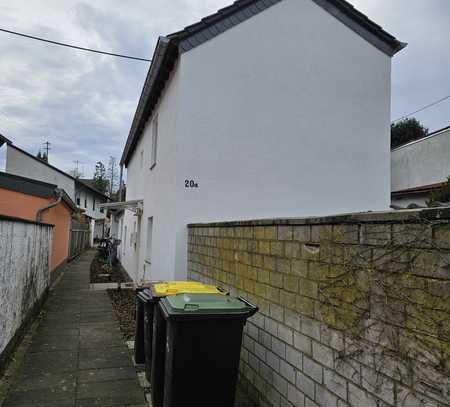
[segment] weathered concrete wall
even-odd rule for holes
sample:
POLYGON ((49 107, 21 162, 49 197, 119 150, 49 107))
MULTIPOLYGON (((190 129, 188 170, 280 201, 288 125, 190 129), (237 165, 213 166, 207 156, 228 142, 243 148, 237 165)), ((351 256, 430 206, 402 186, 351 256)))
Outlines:
POLYGON ((442 407, 450 404, 450 209, 363 214, 335 217, 227 223, 189 226, 188 271, 190 278, 227 287, 233 294, 243 296, 257 304, 261 309, 246 325, 241 357, 240 383, 258 406, 339 407, 442 407))
POLYGON ((30 316, 34 307, 38 304, 48 288, 50 280, 50 259, 52 243, 52 226, 33 223, 0 216, 0 369, 6 353, 9 351, 17 333, 30 316))
POLYGON ((450 128, 446 128, 427 137, 407 144, 394 149, 391 154, 392 168, 392 179, 391 183, 393 192, 411 188, 419 187, 438 183, 445 182, 450 174, 450 162, 448 159, 448 152, 450 148, 450 128))

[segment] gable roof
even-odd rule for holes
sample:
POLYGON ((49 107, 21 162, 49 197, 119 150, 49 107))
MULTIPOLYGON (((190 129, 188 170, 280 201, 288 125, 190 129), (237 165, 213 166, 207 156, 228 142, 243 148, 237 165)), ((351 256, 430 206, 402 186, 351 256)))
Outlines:
POLYGON ((0 172, 0 188, 38 197, 45 198, 52 198, 60 196, 66 205, 73 211, 77 210, 75 203, 70 198, 64 190, 57 187, 57 185, 52 184, 24 177, 11 174, 4 172, 0 172))
MULTIPOLYGON (((15 149, 43 165, 44 165, 61 174, 73 180, 77 184, 85 187, 95 193, 101 196, 107 200, 111 200, 112 199, 99 191, 88 184, 85 183, 81 180, 76 178, 54 166, 45 161, 38 158, 24 150, 18 147, 8 140, 7 145, 11 148, 15 149)), ((0 141, 1 143, 1 138, 0 141)))
MULTIPOLYGON (((186 52, 219 35, 223 32, 235 26, 283 0, 238 0, 229 6, 221 9, 198 22, 168 36, 159 38, 145 82, 122 156, 120 164, 127 166, 136 146, 138 140, 144 128, 146 120, 150 117, 160 97, 171 72, 180 54, 186 52)), ((384 30, 365 15, 354 8, 351 4, 344 0, 311 0, 387 55, 393 56, 407 45, 384 30)))
POLYGON ((93 179, 84 179, 78 178, 80 179, 76 179, 77 182, 83 186, 84 186, 94 191, 98 194, 108 198, 108 200, 112 200, 95 187, 95 180, 93 179))

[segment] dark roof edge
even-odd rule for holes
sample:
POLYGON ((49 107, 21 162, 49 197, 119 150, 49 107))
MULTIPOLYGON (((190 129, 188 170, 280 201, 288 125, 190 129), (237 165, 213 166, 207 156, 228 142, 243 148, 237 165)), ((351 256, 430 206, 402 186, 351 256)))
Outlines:
POLYGON ((7 138, 1 134, 0 135, 0 147, 2 147, 5 142, 8 146, 9 145, 13 143, 7 138))
POLYGON ((393 191, 391 194, 392 197, 397 198, 412 196, 429 193, 440 188, 447 183, 445 181, 437 183, 413 188, 410 188, 402 190, 393 191))
POLYGON ((129 161, 131 152, 133 152, 138 140, 139 133, 143 131, 147 118, 150 117, 152 112, 158 101, 172 67, 178 55, 176 47, 172 47, 173 43, 168 37, 160 36, 152 58, 152 62, 147 75, 141 94, 129 134, 121 159, 120 165, 127 165, 129 161), (161 79, 165 80, 161 83, 158 90, 157 83, 161 79), (170 50, 174 53, 173 58, 169 58, 170 50), (164 74, 167 78, 161 78, 164 74))
POLYGON ((432 132, 418 139, 416 139, 400 145, 396 147, 391 149, 391 152, 394 152, 403 149, 404 147, 408 147, 427 140, 446 132, 450 130, 450 126, 448 126, 441 129, 432 132))
MULTIPOLYGON (((8 147, 11 147, 17 150, 38 162, 50 168, 71 179, 75 181, 76 182, 80 182, 78 179, 52 165, 47 162, 43 161, 24 150, 18 147, 11 142, 9 144, 8 142, 8 147)), ((86 185, 87 184, 82 183, 83 186, 85 186, 89 189, 98 194, 103 196, 105 198, 110 200, 111 198, 103 194, 90 186, 86 185)))
POLYGON ((53 184, 43 182, 9 173, 4 172, 0 172, 0 188, 20 193, 22 193, 42 198, 48 198, 54 196, 57 186, 53 184))
POLYGON ((0 214, 0 221, 5 221, 18 222, 27 224, 31 224, 40 226, 44 226, 53 228, 54 226, 55 225, 39 222, 37 222, 26 219, 4 215, 0 214))
POLYGON ((111 198, 108 196, 104 194, 94 187, 90 185, 79 179, 75 178, 76 183, 80 184, 80 185, 89 189, 93 192, 103 197, 108 201, 108 200, 111 201, 111 198))
POLYGON ((450 130, 450 125, 448 126, 447 126, 438 130, 436 130, 428 134, 428 136, 432 136, 442 132, 444 132, 448 130, 450 130))
POLYGON ((63 201, 71 210, 75 212, 78 210, 75 204, 66 192, 62 188, 58 188, 57 185, 52 184, 4 172, 0 172, 0 188, 41 198, 49 198, 53 197, 55 198, 59 195, 63 201))
MULTIPOLYGON (((160 37, 147 75, 132 124, 121 159, 120 165, 128 165, 137 143, 147 120, 152 114, 175 62, 180 53, 186 52, 219 35, 223 32, 233 27, 278 3, 283 0, 237 0, 233 4, 218 11, 204 18, 200 21, 165 37, 160 37)), ((391 57, 408 45, 400 41, 388 33, 362 13, 357 10, 345 0, 311 0, 317 5, 328 12, 367 41, 383 52, 391 57)))
MULTIPOLYGON (((212 38, 269 8, 283 0, 240 0, 228 7, 226 7, 211 15, 204 18, 199 22, 191 25, 180 31, 168 36, 170 38, 177 38, 180 42, 180 53, 186 52, 198 46, 212 38)), ((375 23, 345 0, 311 0, 316 4, 366 40, 380 50, 391 57, 408 45, 398 40, 375 23)))
POLYGON ((345 25, 381 51, 391 57, 406 47, 407 43, 402 42, 397 39, 356 9, 351 4, 344 0, 313 0, 317 5, 323 8, 345 25))
POLYGON ((62 200, 73 212, 77 212, 78 210, 77 206, 76 205, 70 197, 64 190, 65 189, 57 188, 56 191, 60 193, 62 200))

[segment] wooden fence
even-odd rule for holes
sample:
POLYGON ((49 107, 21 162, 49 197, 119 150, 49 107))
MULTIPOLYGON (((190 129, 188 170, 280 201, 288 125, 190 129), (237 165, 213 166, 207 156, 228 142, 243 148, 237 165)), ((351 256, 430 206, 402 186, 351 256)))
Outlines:
POLYGON ((90 233, 89 224, 84 224, 79 222, 75 220, 72 220, 72 224, 70 234, 69 258, 70 260, 78 256, 90 247, 90 233))

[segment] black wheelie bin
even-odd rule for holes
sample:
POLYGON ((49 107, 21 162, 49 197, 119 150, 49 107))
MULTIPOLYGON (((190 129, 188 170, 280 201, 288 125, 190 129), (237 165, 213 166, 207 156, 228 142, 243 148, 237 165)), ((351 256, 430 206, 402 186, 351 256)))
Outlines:
POLYGON ((143 291, 143 289, 137 289, 136 292, 136 317, 135 315, 136 323, 135 335, 134 350, 134 359, 136 364, 144 364, 145 362, 144 334, 144 305, 147 300, 147 295, 143 291))
POLYGON ((160 300, 159 309, 166 326, 165 338, 166 350, 164 372, 154 372, 154 374, 163 374, 164 379, 163 402, 164 407, 194 406, 199 407, 230 407, 234 405, 243 330, 246 320, 257 312, 258 308, 244 299, 214 294, 181 294, 174 296, 169 296, 160 300))
POLYGON ((142 295, 146 297, 142 301, 144 304, 144 332, 145 366, 145 375, 147 380, 151 383, 151 372, 154 354, 153 349, 153 325, 154 313, 156 306, 160 299, 171 295, 175 295, 179 293, 223 293, 220 289, 216 287, 193 281, 171 281, 167 282, 152 283, 149 289, 145 289, 142 295))

